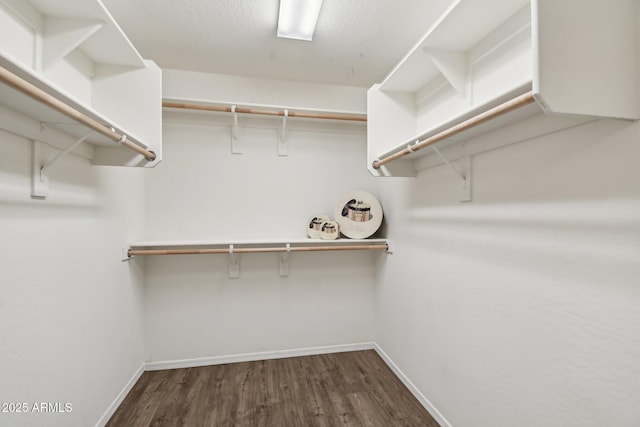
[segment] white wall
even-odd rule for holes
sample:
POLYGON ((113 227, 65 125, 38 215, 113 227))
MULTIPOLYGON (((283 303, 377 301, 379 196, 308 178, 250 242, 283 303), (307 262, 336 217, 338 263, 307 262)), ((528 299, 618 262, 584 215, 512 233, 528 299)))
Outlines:
MULTIPOLYGON (((0 414, 0 425, 86 426, 95 424, 143 363, 194 359, 375 341, 452 426, 637 426, 640 422, 640 322, 637 254, 640 250, 639 123, 600 121, 478 155, 473 158, 473 202, 457 203, 456 178, 444 165, 425 170, 415 179, 372 178, 366 170, 364 126, 289 120, 289 157, 276 156, 279 120, 241 116, 241 155, 229 154, 230 115, 171 113, 165 114, 163 162, 153 170, 91 167, 86 160, 70 155, 52 170, 51 197, 45 201, 30 200, 30 144, 21 138, 0 132, 0 270, 0 330, 3 335, 0 357, 0 402, 71 402, 74 411, 67 414, 0 414), (330 213, 341 196, 354 188, 372 191, 382 201, 394 254, 350 253, 293 254, 289 277, 279 277, 276 254, 242 255, 240 279, 228 279, 226 256, 169 256, 120 262, 120 246, 139 239, 235 239, 303 237, 308 216, 323 212, 330 213)), ((348 104, 359 109, 351 91, 346 98, 348 104)))
MULTIPOLYGON (((288 125, 289 156, 278 157, 276 147, 281 121, 276 118, 240 117, 239 139, 244 154, 230 154, 231 114, 164 113, 164 161, 150 172, 146 183, 147 239, 202 240, 228 240, 305 238, 307 219, 319 213, 333 214, 333 209, 345 193, 355 189, 374 191, 375 181, 364 168, 365 128, 362 124, 350 125, 290 119, 288 125)), ((374 268, 376 255, 369 252, 348 253, 298 253, 291 255, 289 277, 278 276, 278 254, 246 254, 241 256, 240 279, 228 279, 227 255, 149 257, 135 262, 146 262, 145 314, 146 360, 152 362, 184 360, 360 343, 373 341, 374 315, 374 268)))
POLYGON ((0 426, 73 426, 84 427, 96 424, 143 363, 142 270, 136 265, 121 262, 121 245, 141 236, 144 218, 142 170, 92 167, 86 159, 69 155, 51 169, 50 197, 46 200, 30 200, 31 145, 29 141, 0 130, 0 329, 0 403, 28 403, 29 414, 0 413, 0 426), (33 404, 43 402, 63 405, 70 402, 72 413, 32 413, 33 404))
POLYGON ((455 176, 445 165, 424 170, 414 179, 381 179, 380 199, 384 202, 395 254, 379 267, 376 292, 376 341, 405 374, 454 427, 525 426, 565 427, 640 426, 640 263, 637 256, 640 252, 640 123, 598 122, 473 156, 473 202, 458 203, 455 176))

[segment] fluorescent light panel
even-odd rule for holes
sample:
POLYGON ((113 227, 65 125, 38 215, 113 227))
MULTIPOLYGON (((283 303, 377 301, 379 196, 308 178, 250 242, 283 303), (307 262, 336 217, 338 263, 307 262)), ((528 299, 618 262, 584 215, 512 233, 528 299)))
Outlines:
POLYGON ((277 34, 278 37, 302 40, 311 41, 314 32, 322 2, 322 0, 280 0, 280 5, 277 34))

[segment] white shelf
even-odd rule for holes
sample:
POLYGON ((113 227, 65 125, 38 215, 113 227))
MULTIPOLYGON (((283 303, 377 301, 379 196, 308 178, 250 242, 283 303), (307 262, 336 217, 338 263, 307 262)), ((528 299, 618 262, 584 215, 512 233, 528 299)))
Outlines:
MULTIPOLYGON (((140 155, 94 132, 86 141, 95 146, 92 152, 92 163, 101 165, 154 166, 161 160, 162 117, 161 100, 162 85, 160 69, 152 62, 142 58, 99 0, 0 0, 0 65, 18 77, 87 116, 127 137, 128 141, 156 153, 156 161, 148 162, 140 155)), ((39 131, 43 124, 67 134, 70 142, 87 133, 87 128, 5 84, 0 84, 0 105, 19 118, 20 126, 2 122, 2 126, 7 130, 31 138, 35 135, 46 142, 47 135, 39 131)))
MULTIPOLYGON (((46 124, 52 124, 65 132, 78 137, 87 131, 82 125, 64 115, 5 85, 0 85, 0 103, 8 108, 46 124)), ((16 75, 84 114, 102 123, 109 125, 126 134, 129 139, 144 148, 150 147, 128 129, 118 126, 103 115, 90 106, 76 99, 57 86, 44 80, 41 76, 23 67, 11 59, 0 53, 0 66, 7 69, 16 75)), ((86 140, 90 143, 111 147, 115 146, 114 142, 99 134, 95 133, 86 140)))
MULTIPOLYGON (((298 112, 305 114, 329 115, 344 116, 357 118, 362 117, 366 117, 366 111, 357 111, 330 109, 304 108, 300 108, 289 106, 269 104, 245 103, 234 103, 203 99, 199 98, 173 97, 163 97, 163 103, 169 103, 184 104, 185 107, 177 109, 195 110, 199 107, 227 108, 233 105, 237 105, 237 107, 247 109, 263 110, 273 112, 278 112, 286 109, 293 113, 298 112), (197 108, 189 108, 190 104, 197 108)), ((173 107, 163 107, 169 109, 176 109, 173 107)), ((201 111, 207 111, 205 108, 201 111)))
POLYGON ((426 164, 421 158, 434 155, 432 150, 424 150, 374 169, 371 164, 376 160, 401 151, 418 140, 423 140, 516 96, 531 92, 536 103, 496 119, 439 143, 438 147, 459 143, 537 114, 632 119, 640 118, 637 85, 636 13, 634 0, 560 2, 553 0, 457 0, 381 83, 368 90, 368 168, 375 176, 415 176, 417 163, 426 164))
POLYGON ((386 244, 388 239, 350 239, 344 238, 333 240, 326 240, 294 237, 289 239, 284 238, 266 239, 243 239, 223 241, 213 240, 161 240, 143 241, 135 242, 130 244, 130 249, 180 249, 228 247, 230 244, 239 247, 264 247, 279 246, 286 247, 287 243, 293 246, 346 246, 359 245, 364 246, 369 245, 386 244))
POLYGON ((228 256, 228 272, 229 278, 240 278, 240 255, 246 253, 276 253, 279 257, 278 268, 280 276, 288 276, 290 268, 289 263, 291 253, 295 252, 372 250, 389 252, 389 247, 386 239, 348 239, 326 240, 297 238, 285 239, 277 239, 259 239, 227 241, 211 241, 207 240, 199 241, 192 240, 188 241, 145 241, 132 243, 128 249, 123 248, 122 259, 126 261, 136 256, 158 255, 163 256, 170 255, 215 254, 228 256))
POLYGON ((449 8, 437 22, 388 75, 382 84, 382 90, 414 93, 441 73, 443 68, 447 68, 445 63, 454 64, 453 68, 461 68, 463 73, 466 63, 465 52, 469 51, 478 41, 483 39, 502 23, 528 4, 528 0, 494 0, 490 1, 458 1, 453 4, 449 8))
MULTIPOLYGON (((84 53, 95 63, 100 63, 142 68, 145 64, 143 59, 131 43, 102 3, 98 1, 74 0, 29 0, 32 5, 44 15, 46 28, 47 20, 66 21, 71 25, 72 21, 88 23, 94 22, 102 25, 97 32, 80 45, 79 49, 84 53), (58 17, 65 17, 62 20, 58 17)), ((29 3, 22 0, 17 0, 21 3, 29 3)), ((16 4, 15 0, 7 3, 16 4)))

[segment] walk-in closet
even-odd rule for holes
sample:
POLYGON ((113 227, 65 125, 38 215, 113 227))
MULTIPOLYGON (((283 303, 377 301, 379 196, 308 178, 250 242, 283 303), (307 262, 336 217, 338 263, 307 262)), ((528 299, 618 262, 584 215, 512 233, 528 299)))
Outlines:
POLYGON ((213 426, 638 427, 640 423, 640 4, 639 0, 0 0, 0 427, 213 426))

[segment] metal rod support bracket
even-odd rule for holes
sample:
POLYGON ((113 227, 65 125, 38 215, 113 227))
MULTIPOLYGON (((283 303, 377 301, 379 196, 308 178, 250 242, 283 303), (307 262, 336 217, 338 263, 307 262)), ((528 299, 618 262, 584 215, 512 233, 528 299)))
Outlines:
POLYGON ((49 193, 49 178, 47 174, 42 172, 42 170, 45 164, 45 157, 46 153, 44 144, 38 141, 34 140, 32 142, 32 175, 31 198, 36 199, 45 200, 49 193))
POLYGON ((288 156, 287 128, 287 120, 289 113, 287 109, 284 109, 284 113, 283 116, 281 133, 278 142, 278 156, 288 156))
POLYGON ((229 272, 228 277, 231 278, 240 278, 240 264, 239 253, 234 253, 234 246, 232 243, 229 247, 229 269, 228 267, 229 272))
POLYGON ((463 202, 467 201, 471 201, 471 157, 467 156, 459 160, 463 166, 463 171, 461 171, 454 165, 434 146, 432 148, 444 163, 448 165, 453 172, 459 177, 461 178, 461 185, 459 195, 459 201, 463 202))
MULTIPOLYGON (((80 144, 84 142, 87 138, 93 134, 93 131, 91 131, 86 134, 77 140, 72 144, 68 147, 49 160, 42 166, 41 171, 41 175, 46 175, 47 171, 63 157, 71 151, 80 144)), ((126 134, 122 137, 126 140, 126 134)))
POLYGON ((42 143, 34 140, 32 150, 32 166, 33 170, 32 183, 32 198, 40 199, 44 199, 48 196, 49 190, 49 179, 48 172, 54 165, 75 148, 86 140, 94 131, 90 131, 50 159, 44 162, 44 158, 45 150, 42 143))
POLYGON ((236 105, 232 105, 231 110, 233 117, 233 121, 231 131, 231 154, 243 154, 240 147, 238 135, 239 131, 238 127, 238 114, 236 110, 236 105))
POLYGON ((291 250, 291 246, 289 242, 286 245, 286 252, 282 252, 280 255, 279 264, 279 276, 284 277, 289 276, 290 267, 289 262, 291 250))

